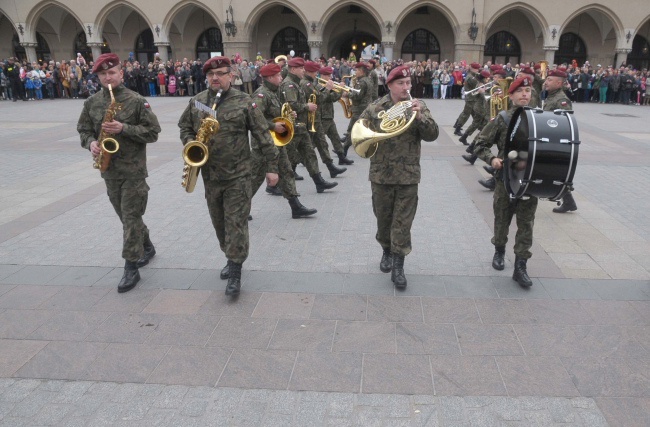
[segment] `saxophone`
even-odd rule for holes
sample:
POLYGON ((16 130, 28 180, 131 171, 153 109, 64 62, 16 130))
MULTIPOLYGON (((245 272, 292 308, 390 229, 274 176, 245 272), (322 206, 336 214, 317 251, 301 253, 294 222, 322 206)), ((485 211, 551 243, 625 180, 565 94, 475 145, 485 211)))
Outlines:
MULTIPOLYGON (((100 172, 105 172, 109 167, 112 155, 116 153, 119 149, 119 142, 110 134, 101 129, 100 134, 98 139, 101 151, 94 159, 93 167, 100 170, 100 172)), ((108 88, 110 93, 111 103, 107 109, 102 123, 113 121, 118 111, 122 108, 121 104, 117 103, 113 94, 112 87, 109 83, 108 88)))
POLYGON ((196 184, 200 168, 207 162, 209 155, 209 150, 207 144, 211 137, 219 131, 220 125, 216 117, 216 107, 222 94, 222 88, 217 93, 213 107, 211 109, 195 100, 195 106, 208 114, 202 120, 195 140, 190 141, 183 147, 182 156, 184 161, 182 187, 189 193, 193 192, 196 184))

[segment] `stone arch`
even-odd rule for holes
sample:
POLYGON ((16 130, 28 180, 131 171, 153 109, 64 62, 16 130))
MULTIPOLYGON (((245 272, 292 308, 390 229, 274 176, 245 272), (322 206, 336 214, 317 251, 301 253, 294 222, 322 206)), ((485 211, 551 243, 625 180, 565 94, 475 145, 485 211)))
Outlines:
POLYGON ((607 18, 613 28, 608 28, 604 26, 604 23, 600 23, 599 27, 603 40, 611 30, 614 28, 617 39, 617 45, 620 37, 623 37, 624 27, 618 16, 611 10, 603 5, 594 3, 581 7, 570 14, 565 20, 560 27, 559 35, 563 33, 575 18, 579 17, 581 14, 585 13, 592 17, 596 21, 594 14, 598 12, 607 18))
POLYGON ((11 19, 10 15, 0 8, 0 39, 12 42, 7 42, 0 45, 0 58, 6 58, 10 56, 15 56, 13 41, 15 36, 18 37, 18 32, 15 26, 15 22, 11 19))
POLYGON ((383 30, 383 20, 381 16, 377 10, 369 3, 365 1, 340 0, 329 7, 323 14, 320 19, 321 25, 321 34, 322 36, 322 31, 329 22, 333 15, 346 6, 358 6, 363 9, 367 11, 374 19, 382 32, 383 30))
POLYGON ((419 8, 423 6, 430 6, 438 10, 449 22, 454 34, 454 40, 458 40, 458 31, 460 31, 460 24, 458 20, 448 7, 441 2, 437 1, 426 0, 422 1, 418 1, 411 4, 406 8, 395 18, 394 23, 395 33, 406 17, 419 8))
POLYGON ((640 21, 640 22, 635 29, 635 33, 633 34, 637 35, 646 24, 650 25, 650 14, 640 21))
MULTIPOLYGON (((221 29, 222 25, 221 19, 216 15, 212 9, 202 2, 197 0, 190 0, 178 3, 171 8, 163 20, 162 25, 161 33, 165 33, 166 37, 169 38, 169 32, 174 21, 180 14, 186 12, 186 9, 194 7, 201 10, 209 15, 216 22, 218 27, 221 29)), ((194 10, 189 10, 188 18, 193 11, 194 10)))
POLYGON ((154 29, 153 28, 152 24, 147 15, 147 14, 134 4, 128 1, 122 0, 116 0, 105 5, 100 11, 97 16, 95 20, 95 26, 97 29, 97 33, 101 35, 103 32, 105 23, 108 19, 110 14, 114 11, 120 7, 125 7, 131 9, 140 15, 140 16, 147 24, 150 29, 154 29))
POLYGON ((322 16, 319 35, 324 41, 321 52, 326 56, 348 57, 349 52, 356 49, 355 54, 357 58, 361 57, 364 50, 367 54, 369 46, 378 46, 382 39, 384 23, 375 8, 362 1, 356 1, 342 0, 329 7, 322 16), (351 49, 347 48, 348 42, 351 49))
POLYGON ((402 48, 407 38, 414 28, 422 28, 427 30, 434 34, 439 43, 439 53, 436 58, 431 59, 443 61, 454 57, 456 43, 459 38, 458 33, 460 26, 455 16, 447 7, 436 1, 420 1, 410 5, 401 12, 395 20, 394 25, 394 32, 391 36, 395 41, 393 56, 395 58, 410 59, 410 56, 402 57, 402 48))
POLYGON ((291 9, 298 17, 303 24, 306 31, 309 27, 309 21, 301 9, 295 4, 291 2, 283 0, 276 0, 274 1, 263 2, 260 7, 254 8, 245 20, 244 30, 250 35, 252 34, 252 28, 256 27, 262 15, 271 8, 279 6, 291 9))
POLYGON ((485 23, 484 30, 484 40, 487 40, 490 31, 496 22, 505 14, 512 11, 519 11, 525 16, 526 16, 533 26, 534 34, 541 34, 544 39, 544 44, 547 44, 546 41, 548 24, 542 13, 530 5, 522 2, 516 2, 508 5, 499 10, 485 23))
MULTIPOLYGON (((61 10, 72 17, 79 25, 83 30, 83 22, 75 12, 66 5, 58 1, 44 0, 33 7, 28 14, 25 22, 26 24, 26 31, 30 38, 30 41, 36 42, 36 28, 41 17, 42 17, 43 13, 52 8, 57 8, 61 10)), ((51 21, 47 23, 55 30, 57 35, 60 35, 61 27, 64 17, 58 16, 59 20, 57 28, 56 28, 51 21)))

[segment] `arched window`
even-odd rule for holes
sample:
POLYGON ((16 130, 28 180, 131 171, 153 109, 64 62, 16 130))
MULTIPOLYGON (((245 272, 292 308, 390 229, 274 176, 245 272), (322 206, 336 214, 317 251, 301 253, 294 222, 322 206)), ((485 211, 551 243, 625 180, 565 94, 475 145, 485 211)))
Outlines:
POLYGON ((627 65, 631 65, 635 68, 640 70, 646 68, 650 68, 650 44, 649 40, 640 35, 636 35, 633 41, 632 47, 632 51, 628 54, 627 59, 627 65))
POLYGON ((587 60, 587 52, 585 43, 576 33, 564 33, 560 38, 559 45, 559 49, 555 52, 554 63, 559 65, 564 63, 571 64, 574 59, 577 61, 580 67, 587 60))
POLYGON ((134 50, 136 58, 140 64, 146 65, 150 62, 154 62, 155 53, 159 52, 154 43, 154 38, 151 29, 147 28, 138 35, 140 36, 137 37, 134 50))
POLYGON ((507 64, 508 62, 518 64, 521 60, 521 47, 516 37, 511 33, 507 31, 499 31, 488 38, 484 48, 484 59, 493 61, 491 63, 503 64, 507 64))
POLYGON ((407 35, 402 45, 401 56, 403 59, 410 60, 424 61, 428 59, 435 61, 440 62, 440 48, 439 43, 435 35, 426 29, 420 28, 407 35))
POLYGON ((286 55, 293 49, 296 57, 308 57, 310 52, 306 36, 299 30, 293 27, 286 27, 278 32, 273 39, 271 46, 271 56, 272 58, 278 55, 286 55))
POLYGON ((206 30, 198 37, 196 45, 196 57, 204 62, 212 56, 223 55, 223 48, 222 35, 220 29, 215 27, 211 27, 206 30))

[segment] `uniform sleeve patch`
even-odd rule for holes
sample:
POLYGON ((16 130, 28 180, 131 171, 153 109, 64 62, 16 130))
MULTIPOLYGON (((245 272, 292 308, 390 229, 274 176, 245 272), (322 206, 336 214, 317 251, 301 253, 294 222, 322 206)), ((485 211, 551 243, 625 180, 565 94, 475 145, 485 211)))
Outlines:
POLYGON ((568 105, 566 101, 562 101, 561 104, 563 106, 567 106, 568 105))
POLYGON ((497 118, 495 117, 494 117, 490 119, 491 122, 495 120, 497 118))
POLYGON ((261 98, 265 97, 263 96, 265 95, 261 93, 260 92, 257 96, 261 98))
POLYGON ((310 86, 311 86, 311 83, 308 83, 305 85, 310 86))
POLYGON ((288 88, 294 88, 294 85, 292 84, 287 85, 290 87, 288 88))
POLYGON ((254 102, 251 104, 253 108, 257 108, 257 104, 254 102))
POLYGON ((150 108, 150 104, 148 102, 144 102, 144 107, 146 108, 150 108))

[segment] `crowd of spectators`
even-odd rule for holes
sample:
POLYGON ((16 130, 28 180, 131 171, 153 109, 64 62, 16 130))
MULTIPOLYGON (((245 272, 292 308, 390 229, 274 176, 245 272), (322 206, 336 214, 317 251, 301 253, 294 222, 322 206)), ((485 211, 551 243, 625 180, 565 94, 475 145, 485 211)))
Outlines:
MULTIPOLYGON (((3 61, 0 67, 0 98, 4 100, 14 99, 35 100, 63 98, 85 98, 96 92, 99 86, 96 76, 91 73, 92 63, 79 54, 75 60, 56 62, 14 62, 14 76, 7 75, 7 69, 12 67, 9 60, 3 61), (20 79, 17 85, 12 84, 12 79, 20 79)), ((573 102, 588 102, 632 104, 648 104, 649 99, 646 94, 647 69, 639 70, 623 65, 618 68, 611 66, 592 65, 587 61, 580 66, 575 62, 565 65, 569 74, 568 83, 573 102)), ((147 64, 140 63, 131 56, 124 61, 124 85, 144 96, 193 96, 206 88, 201 59, 163 62, 156 56, 155 60, 147 64)), ((439 63, 430 59, 423 61, 387 61, 377 57, 376 71, 378 75, 380 96, 386 92, 385 78, 394 66, 407 65, 411 68, 413 96, 417 98, 440 99, 461 99, 464 95, 462 89, 469 67, 466 61, 452 62, 446 60, 439 63)), ((258 70, 267 62, 259 53, 253 61, 243 58, 238 54, 232 57, 234 75, 233 86, 251 95, 263 82, 258 70)), ((333 78, 337 81, 344 80, 349 86, 354 70, 355 57, 351 56, 347 58, 319 58, 322 63, 333 68, 333 78)), ((508 77, 514 77, 518 68, 534 64, 508 64, 503 64, 508 77)), ((492 64, 488 61, 484 66, 488 70, 492 64)))

